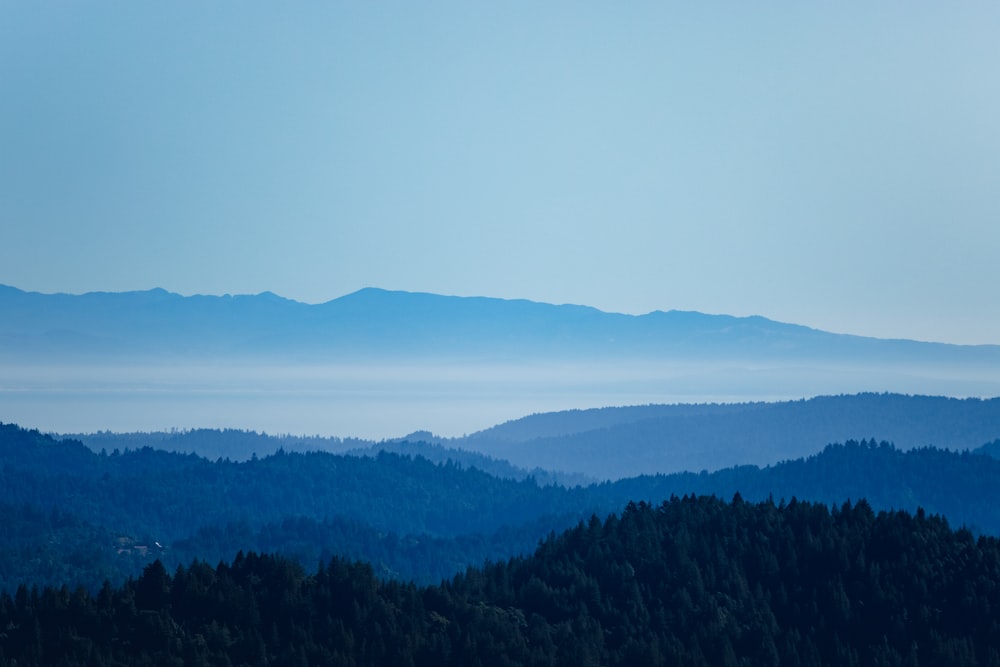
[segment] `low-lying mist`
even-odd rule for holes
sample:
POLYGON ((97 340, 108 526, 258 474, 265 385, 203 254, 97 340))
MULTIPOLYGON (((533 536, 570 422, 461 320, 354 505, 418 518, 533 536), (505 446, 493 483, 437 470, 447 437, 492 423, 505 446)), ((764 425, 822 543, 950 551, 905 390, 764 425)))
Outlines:
POLYGON ((0 366, 0 420, 52 432, 143 431, 196 428, 237 428, 277 434, 324 435, 376 439, 399 437, 420 429, 455 438, 527 414, 568 409, 641 404, 770 401, 866 391, 973 397, 1000 396, 1000 377, 986 369, 944 367, 811 365, 663 362, 583 364, 365 364, 264 366, 251 364, 0 366))

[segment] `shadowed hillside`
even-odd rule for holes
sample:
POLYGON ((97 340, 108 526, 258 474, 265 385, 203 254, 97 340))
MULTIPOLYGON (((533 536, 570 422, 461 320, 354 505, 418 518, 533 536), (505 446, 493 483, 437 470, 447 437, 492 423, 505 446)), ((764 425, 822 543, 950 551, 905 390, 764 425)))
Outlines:
POLYGON ((820 397, 808 400, 768 403, 683 405, 655 405, 552 413, 528 416, 457 440, 452 444, 511 461, 518 466, 569 471, 607 480, 644 474, 710 470, 744 464, 764 465, 812 454, 829 443, 850 438, 888 440, 901 449, 931 445, 958 450, 977 447, 1000 436, 1000 398, 986 400, 888 394, 863 394, 820 397))

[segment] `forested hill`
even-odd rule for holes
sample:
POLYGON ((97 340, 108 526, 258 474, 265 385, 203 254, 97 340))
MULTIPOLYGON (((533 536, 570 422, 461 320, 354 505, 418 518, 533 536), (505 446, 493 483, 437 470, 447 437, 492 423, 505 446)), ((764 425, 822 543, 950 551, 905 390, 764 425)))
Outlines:
POLYGON ((201 429, 155 433, 117 433, 69 434, 95 451, 151 448, 240 461, 284 451, 322 451, 373 455, 382 450, 425 457, 436 462, 453 461, 503 477, 522 480, 530 474, 541 480, 575 484, 647 474, 713 470, 744 464, 768 465, 817 453, 829 443, 857 440, 889 441, 902 450, 931 445, 942 449, 971 450, 1000 437, 1000 398, 987 399, 878 393, 826 396, 794 401, 717 404, 665 404, 564 411, 529 415, 462 438, 438 438, 427 432, 412 434, 404 439, 378 442, 335 438, 266 435, 250 431, 201 429))
POLYGON ((765 468, 743 466, 706 474, 654 475, 573 488, 540 486, 535 479, 507 480, 450 463, 435 464, 423 458, 384 453, 372 458, 319 453, 281 453, 244 462, 218 461, 148 449, 99 454, 74 441, 61 441, 11 425, 0 425, 0 509, 6 518, 0 525, 0 589, 12 590, 20 582, 99 586, 106 577, 118 583, 158 556, 171 567, 197 557, 213 562, 231 558, 239 550, 280 552, 308 566, 337 554, 371 562, 378 576, 430 583, 449 577, 464 567, 528 552, 541 537, 591 515, 620 511, 629 501, 659 502, 676 494, 714 494, 728 499, 737 491, 749 499, 805 499, 834 504, 866 497, 875 508, 916 510, 918 506, 986 534, 1000 534, 1000 462, 992 457, 927 448, 903 452, 887 444, 853 442, 830 446, 817 455, 765 468))
POLYGON ((757 403, 653 405, 565 411, 527 416, 448 443, 506 460, 518 466, 579 473, 600 479, 614 479, 652 473, 710 470, 745 464, 767 465, 816 453, 829 443, 867 439, 892 442, 901 449, 929 446, 958 450, 975 448, 1000 437, 1000 399, 963 399, 883 393, 866 393, 851 395, 821 396, 806 400, 757 403))
POLYGON ((425 532, 437 535, 457 535, 475 530, 486 531, 538 517, 538 506, 557 510, 578 507, 584 491, 538 486, 534 480, 512 481, 450 464, 436 465, 421 457, 411 458, 385 453, 375 457, 344 456, 318 452, 277 454, 244 462, 218 461, 146 448, 109 454, 96 454, 75 440, 59 440, 12 425, 0 425, 0 500, 4 502, 72 511, 91 521, 112 523, 124 531, 144 531, 160 541, 173 541, 200 526, 241 519, 253 527, 292 516, 324 517, 346 515, 385 531, 425 532))
POLYGON ((593 482, 594 478, 548 471, 539 468, 528 470, 477 452, 444 446, 445 441, 425 432, 394 440, 375 441, 347 438, 312 436, 270 435, 252 431, 233 429, 194 429, 162 432, 141 432, 117 433, 105 431, 83 434, 61 434, 56 438, 78 440, 95 452, 109 452, 148 448, 184 454, 192 453, 213 460, 221 458, 239 462, 272 455, 280 451, 287 453, 322 452, 360 456, 376 456, 382 451, 411 456, 420 456, 436 463, 445 463, 451 461, 464 467, 474 467, 497 477, 519 480, 532 476, 541 483, 556 482, 571 485, 593 482))
POLYGON ((287 664, 455 666, 506 665, 836 665, 997 665, 1000 657, 1000 543, 994 538, 979 538, 926 514, 876 513, 864 502, 833 508, 801 502, 755 504, 691 496, 658 505, 630 504, 620 516, 592 520, 541 544, 534 555, 473 569, 445 584, 425 588, 378 580, 368 566, 334 559, 309 574, 293 561, 250 553, 214 568, 198 561, 169 573, 157 560, 120 589, 106 585, 97 595, 67 587, 0 594, 0 666, 33 665, 287 664))

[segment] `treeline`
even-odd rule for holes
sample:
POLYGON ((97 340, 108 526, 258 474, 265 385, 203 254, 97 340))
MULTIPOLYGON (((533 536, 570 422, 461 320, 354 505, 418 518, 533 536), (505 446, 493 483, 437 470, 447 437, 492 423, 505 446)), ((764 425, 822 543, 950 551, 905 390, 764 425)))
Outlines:
POLYGON ((313 436, 272 435, 238 429, 194 429, 174 431, 120 433, 105 431, 86 434, 64 434, 57 438, 80 441, 95 453, 148 449, 195 455, 212 460, 225 459, 234 462, 241 462, 274 454, 280 451, 286 453, 322 452, 375 457, 382 451, 408 456, 420 456, 436 463, 452 462, 467 467, 474 467, 495 477, 522 480, 530 476, 542 484, 558 483, 567 486, 590 483, 596 480, 587 476, 553 472, 537 468, 530 470, 519 468, 504 460, 497 459, 472 451, 445 446, 446 441, 428 432, 419 432, 402 439, 376 441, 348 438, 313 436))
POLYGON ((833 507, 803 502, 774 503, 687 496, 658 505, 634 504, 602 521, 596 517, 542 543, 533 555, 474 568, 442 585, 423 587, 379 579, 368 565, 334 558, 310 573, 288 559, 250 553, 214 567, 199 561, 169 572, 158 560, 120 587, 106 585, 93 595, 84 589, 19 587, 13 595, 0 594, 0 665, 432 665, 436 666, 537 665, 1000 665, 1000 542, 950 527, 944 519, 923 513, 875 512, 864 502, 833 507))
POLYGON ((373 443, 361 439, 315 436, 271 435, 246 430, 228 429, 200 429, 121 433, 106 431, 84 434, 65 434, 60 438, 78 440, 94 451, 135 450, 149 447, 154 449, 185 454, 192 453, 213 460, 221 458, 236 461, 248 460, 254 456, 263 457, 281 450, 288 452, 323 451, 342 453, 348 449, 369 446, 373 443))

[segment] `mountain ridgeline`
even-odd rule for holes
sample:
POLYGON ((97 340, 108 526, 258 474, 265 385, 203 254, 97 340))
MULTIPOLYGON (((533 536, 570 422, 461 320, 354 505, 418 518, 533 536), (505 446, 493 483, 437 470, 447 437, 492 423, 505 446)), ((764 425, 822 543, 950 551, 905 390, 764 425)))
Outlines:
MULTIPOLYGON (((125 293, 41 294, 0 286, 0 390, 6 399, 3 419, 64 432, 157 430, 175 428, 244 428, 275 433, 336 434, 347 438, 388 439, 424 428, 453 438, 529 413, 588 407, 673 403, 742 403, 868 391, 964 397, 1000 396, 1000 345, 963 346, 836 334, 766 319, 674 311, 632 315, 604 312, 590 307, 366 289, 314 306, 270 294, 184 297, 161 290, 125 293)), ((748 462, 725 451, 726 443, 711 445, 721 458, 714 462, 657 453, 658 461, 624 450, 620 467, 597 470, 591 463, 593 443, 584 443, 580 459, 589 469, 574 469, 547 458, 531 460, 536 448, 485 440, 478 451, 529 470, 537 467, 597 477, 721 467, 748 462)), ((765 443, 755 464, 773 463, 776 449, 765 443)), ((848 437, 845 432, 828 433, 810 448, 848 437)), ((849 437, 885 437, 876 433, 851 433, 849 437)), ((620 435, 644 440, 642 431, 620 435)))
POLYGON ((677 311, 658 311, 639 316, 603 312, 589 307, 476 297, 454 297, 368 288, 318 305, 300 303, 269 293, 235 296, 182 296, 159 289, 128 293, 40 294, 0 285, 0 353, 9 361, 85 361, 229 359, 248 358, 293 361, 337 361, 421 359, 500 361, 542 359, 555 360, 691 359, 711 360, 752 359, 756 360, 901 363, 1000 366, 1000 346, 960 346, 834 334, 759 317, 736 317, 677 311))

